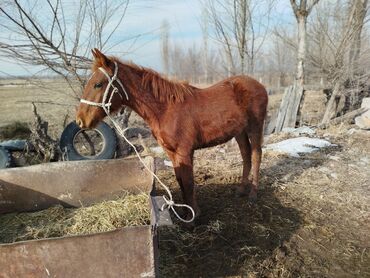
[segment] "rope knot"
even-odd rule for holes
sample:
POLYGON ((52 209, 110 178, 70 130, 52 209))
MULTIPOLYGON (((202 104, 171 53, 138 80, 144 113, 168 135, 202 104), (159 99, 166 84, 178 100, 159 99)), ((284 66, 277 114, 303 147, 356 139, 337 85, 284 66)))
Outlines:
MULTIPOLYGON (((165 208, 170 209, 171 209, 178 219, 186 223, 189 223, 193 221, 195 217, 195 213, 191 206, 190 206, 186 204, 176 204, 172 199, 172 195, 168 195, 170 196, 170 199, 169 199, 165 196, 163 196, 163 198, 165 202, 162 206, 160 210, 163 211, 165 208), (181 217, 176 210, 175 207, 183 207, 189 209, 192 215, 190 219, 188 220, 181 217)), ((167 187, 166 189, 168 189, 167 187)))
POLYGON ((167 199, 166 195, 165 197, 164 195, 163 198, 165 202, 162 206, 161 209, 162 212, 165 208, 174 208, 172 207, 176 204, 175 203, 172 199, 167 199))

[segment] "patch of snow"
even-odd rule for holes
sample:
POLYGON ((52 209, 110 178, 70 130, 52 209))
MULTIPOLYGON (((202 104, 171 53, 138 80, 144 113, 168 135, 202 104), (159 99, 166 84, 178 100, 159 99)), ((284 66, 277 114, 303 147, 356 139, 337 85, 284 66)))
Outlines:
POLYGON ((164 151, 162 147, 158 146, 159 147, 153 147, 149 148, 152 149, 150 150, 157 154, 161 154, 165 152, 164 151))
POLYGON ((332 146, 336 146, 335 145, 326 140, 316 138, 302 137, 298 137, 296 138, 292 138, 276 143, 272 144, 268 144, 265 148, 267 150, 271 150, 288 154, 289 156, 296 157, 300 157, 299 153, 310 153, 321 148, 332 146))
POLYGON ((365 165, 370 164, 370 159, 367 157, 363 157, 361 158, 360 159, 360 163, 365 165))
POLYGON ((173 166, 172 162, 168 160, 164 160, 164 165, 169 167, 173 167, 173 166))
POLYGON ((315 130, 307 126, 302 126, 298 128, 286 128, 282 129, 282 132, 291 133, 295 135, 307 134, 308 135, 313 135, 317 132, 315 130))
POLYGON ((356 131, 356 129, 354 128, 352 128, 348 130, 347 133, 349 135, 351 135, 355 133, 356 131))
POLYGON ((221 148, 220 147, 219 152, 225 154, 226 153, 225 149, 221 148))
POLYGON ((330 173, 331 172, 329 168, 325 167, 321 167, 317 170, 323 173, 330 173))
POLYGON ((336 156, 330 156, 328 157, 330 160, 339 161, 340 161, 340 157, 336 156))

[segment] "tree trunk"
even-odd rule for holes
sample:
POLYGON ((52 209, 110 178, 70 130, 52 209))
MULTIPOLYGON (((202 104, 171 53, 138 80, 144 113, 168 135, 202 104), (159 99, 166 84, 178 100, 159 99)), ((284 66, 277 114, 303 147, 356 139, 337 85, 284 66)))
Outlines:
POLYGON ((369 110, 369 109, 363 107, 352 111, 339 117, 330 120, 328 124, 321 124, 317 127, 322 128, 327 128, 329 124, 333 124, 333 125, 345 122, 347 122, 351 121, 356 117, 363 114, 369 110))
POLYGON ((161 50, 163 67, 164 73, 167 75, 169 75, 169 31, 169 25, 167 21, 163 21, 161 27, 161 50))
POLYGON ((342 82, 338 80, 339 81, 335 83, 332 94, 327 104, 325 112, 323 118, 321 122, 321 125, 323 125, 327 124, 330 120, 332 118, 336 115, 337 107, 337 99, 339 96, 341 92, 342 86, 342 82))
POLYGON ((357 72, 358 74, 358 63, 360 55, 361 45, 361 35, 364 24, 365 17, 367 12, 367 6, 368 0, 357 0, 354 5, 353 20, 352 19, 354 26, 354 34, 352 42, 350 47, 349 54, 349 62, 350 72, 351 76, 356 75, 357 72))
POLYGON ((307 17, 303 15, 299 15, 297 18, 298 26, 298 44, 297 61, 296 82, 299 85, 303 87, 305 82, 305 68, 306 50, 307 46, 306 45, 306 37, 307 37, 306 33, 307 17))

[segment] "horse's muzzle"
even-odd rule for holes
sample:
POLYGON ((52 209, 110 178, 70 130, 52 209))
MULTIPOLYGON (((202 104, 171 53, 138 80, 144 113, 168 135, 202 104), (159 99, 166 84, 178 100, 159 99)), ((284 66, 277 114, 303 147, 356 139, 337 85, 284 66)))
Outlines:
POLYGON ((85 128, 83 120, 77 116, 76 118, 76 122, 78 126, 82 129, 83 128, 85 128))

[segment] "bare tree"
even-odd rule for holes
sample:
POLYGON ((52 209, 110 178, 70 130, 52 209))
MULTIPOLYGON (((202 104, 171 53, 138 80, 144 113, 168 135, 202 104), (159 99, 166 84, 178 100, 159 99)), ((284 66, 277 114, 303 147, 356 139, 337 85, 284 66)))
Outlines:
POLYGON ((358 66, 361 43, 361 35, 368 7, 368 0, 355 0, 355 4, 351 1, 348 12, 347 21, 341 37, 335 49, 334 63, 330 69, 329 76, 330 80, 333 85, 333 92, 328 102, 324 116, 321 124, 325 125, 326 124, 343 109, 343 104, 345 96, 343 91, 345 84, 352 83, 355 75, 360 74, 358 66))
POLYGON ((255 60, 257 55, 261 49, 266 37, 269 24, 270 13, 273 6, 273 0, 258 1, 248 0, 228 0, 224 1, 218 0, 208 0, 203 2, 208 12, 210 22, 213 27, 214 35, 214 39, 221 44, 228 64, 229 71, 229 75, 239 72, 243 74, 247 72, 253 75, 255 68, 255 60))
POLYGON ((296 82, 299 85, 303 87, 305 82, 305 67, 307 47, 307 18, 311 12, 313 7, 320 1, 318 0, 313 0, 309 1, 305 0, 290 0, 293 11, 297 22, 298 28, 298 40, 297 59, 296 82))
POLYGON ((223 68, 221 67, 222 63, 220 63, 219 56, 215 50, 211 49, 208 50, 207 61, 203 61, 204 59, 204 46, 199 47, 195 44, 191 47, 185 47, 178 44, 173 44, 169 50, 171 75, 178 79, 182 79, 194 83, 201 83, 205 81, 202 77, 204 76, 205 68, 205 64, 208 65, 207 73, 209 82, 224 76, 223 68))
MULTIPOLYGON (((270 63, 270 67, 278 76, 277 86, 278 88, 286 86, 288 81, 288 77, 292 75, 294 68, 295 63, 294 59, 296 55, 295 51, 288 43, 287 45, 286 40, 282 40, 281 41, 280 37, 275 35, 274 38, 273 46, 271 50, 272 60, 270 63)), ((288 35, 286 35, 286 39, 288 35)))
POLYGON ((161 25, 160 31, 161 41, 161 53, 162 61, 164 72, 167 76, 169 73, 169 67, 170 69, 169 61, 170 63, 169 56, 169 29, 170 27, 168 21, 164 20, 161 25))
POLYGON ((356 0, 351 8, 350 15, 352 19, 351 25, 353 30, 353 38, 350 45, 349 49, 349 53, 348 60, 350 76, 353 77, 358 74, 360 70, 359 65, 362 37, 362 33, 368 8, 368 0, 356 0))
POLYGON ((59 0, 53 1, 49 0, 43 1, 23 1, 13 0, 0 7, 0 26, 9 34, 7 38, 1 38, 0 45, 0 54, 4 56, 10 56, 25 64, 34 65, 40 65, 44 67, 65 79, 77 98, 85 81, 85 70, 90 67, 90 48, 95 47, 102 49, 108 49, 108 43, 115 32, 122 22, 130 0, 125 0, 113 2, 109 1, 76 1, 71 4, 59 0), (79 86, 76 88, 76 81, 79 86))
POLYGON ((309 1, 305 0, 290 0, 291 5, 297 22, 298 28, 297 58, 297 65, 294 84, 286 89, 282 100, 276 122, 275 132, 280 132, 285 127, 295 127, 297 120, 297 115, 299 118, 299 109, 304 90, 305 80, 305 64, 306 60, 307 38, 307 18, 311 12, 313 7, 316 5, 319 0, 313 0, 309 1))
POLYGON ((201 18, 201 26, 202 32, 203 46, 202 61, 203 65, 204 77, 204 82, 207 83, 209 82, 209 78, 208 69, 209 65, 208 64, 208 45, 209 33, 209 29, 208 14, 207 9, 203 8, 201 18))

